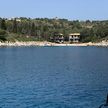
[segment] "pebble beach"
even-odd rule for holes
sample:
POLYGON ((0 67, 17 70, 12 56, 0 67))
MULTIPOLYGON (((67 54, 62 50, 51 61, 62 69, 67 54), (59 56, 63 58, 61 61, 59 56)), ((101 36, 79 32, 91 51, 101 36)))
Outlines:
POLYGON ((0 46, 2 47, 3 46, 103 46, 107 47, 108 46, 108 42, 106 41, 104 41, 96 43, 88 42, 90 43, 71 43, 73 44, 65 43, 54 43, 45 41, 43 42, 35 41, 23 42, 19 41, 21 42, 17 41, 15 42, 0 42, 0 46))

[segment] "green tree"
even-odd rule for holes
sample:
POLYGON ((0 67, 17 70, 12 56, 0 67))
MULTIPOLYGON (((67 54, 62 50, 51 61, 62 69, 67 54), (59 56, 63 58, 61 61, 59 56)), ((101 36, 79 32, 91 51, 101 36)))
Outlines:
POLYGON ((13 33, 17 33, 17 24, 16 17, 13 21, 13 33))
POLYGON ((36 24, 32 23, 31 30, 31 35, 34 36, 37 34, 35 32, 36 28, 35 30, 35 25, 36 24))
POLYGON ((2 19, 1 24, 1 29, 6 30, 7 26, 6 28, 6 24, 5 19, 2 19))
POLYGON ((7 39, 8 34, 7 33, 5 30, 1 29, 0 30, 0 40, 2 41, 6 41, 7 39))

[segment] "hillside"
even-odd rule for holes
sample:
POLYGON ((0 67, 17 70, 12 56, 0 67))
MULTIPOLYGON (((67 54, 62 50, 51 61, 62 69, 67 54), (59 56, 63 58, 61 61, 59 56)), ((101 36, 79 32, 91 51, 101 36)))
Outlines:
POLYGON ((36 18, 34 19, 21 17, 19 18, 9 18, 11 19, 5 18, 0 18, 0 40, 3 41, 17 41, 15 40, 22 41, 35 41, 39 40, 40 41, 45 40, 49 41, 50 37, 54 36, 55 33, 62 33, 66 38, 70 33, 74 33, 77 32, 81 33, 81 42, 95 42, 103 40, 107 40, 108 38, 108 20, 100 21, 92 21, 88 20, 84 21, 74 20, 75 21, 70 21, 66 19, 60 19, 56 18, 52 19, 44 18, 36 18))

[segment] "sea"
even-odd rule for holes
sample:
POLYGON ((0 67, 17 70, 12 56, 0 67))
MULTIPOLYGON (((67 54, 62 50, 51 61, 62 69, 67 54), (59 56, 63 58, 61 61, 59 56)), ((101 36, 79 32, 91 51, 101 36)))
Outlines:
POLYGON ((92 47, 88 46, 84 47, 71 46, 59 47, 39 47, 33 46, 35 47, 1 47, 0 50, 0 108, 99 108, 100 105, 105 103, 108 92, 108 48, 106 47, 92 47))

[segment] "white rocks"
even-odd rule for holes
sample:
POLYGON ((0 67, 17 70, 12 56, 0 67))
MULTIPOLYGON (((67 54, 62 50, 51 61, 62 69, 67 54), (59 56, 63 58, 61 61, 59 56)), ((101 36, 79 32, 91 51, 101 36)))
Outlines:
POLYGON ((81 43, 67 44, 63 43, 61 44, 48 42, 46 41, 41 42, 37 41, 21 42, 17 41, 15 42, 3 42, 5 43, 1 42, 0 41, 0 46, 108 46, 108 42, 107 41, 103 41, 98 43, 91 43, 93 42, 85 43, 81 43))

